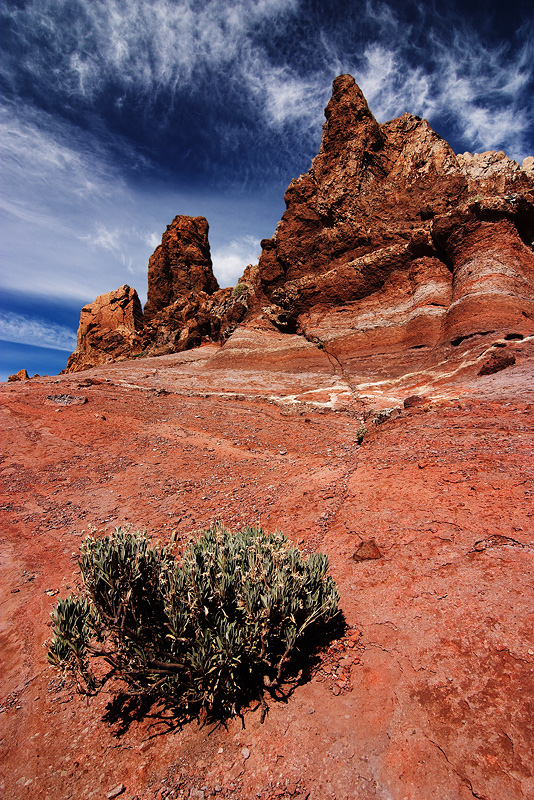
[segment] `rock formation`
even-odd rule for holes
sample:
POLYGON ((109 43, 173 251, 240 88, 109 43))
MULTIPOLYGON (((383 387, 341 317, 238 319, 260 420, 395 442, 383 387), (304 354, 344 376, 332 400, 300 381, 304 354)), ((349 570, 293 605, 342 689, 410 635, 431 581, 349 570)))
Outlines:
POLYGON ((157 355, 185 350, 199 345, 205 340, 216 341, 230 334, 243 318, 247 308, 245 293, 238 297, 234 296, 231 289, 220 290, 212 269, 208 236, 208 222, 202 217, 180 216, 176 217, 163 234, 162 241, 149 260, 147 301, 143 315, 136 291, 125 285, 115 292, 100 296, 95 302, 82 309, 78 333, 77 350, 70 357, 65 372, 73 372, 89 368, 98 364, 140 354, 157 355))
POLYGON ((282 330, 300 333, 322 345, 357 380, 382 372, 394 376, 453 356, 456 345, 479 334, 494 335, 514 331, 525 334, 534 332, 534 257, 531 246, 534 235, 534 181, 529 158, 523 168, 500 152, 457 156, 425 121, 408 114, 379 126, 352 76, 344 75, 334 81, 332 97, 325 111, 326 121, 320 150, 309 171, 292 182, 285 195, 287 208, 272 239, 264 241, 257 274, 255 310, 282 330))
POLYGON ((20 369, 17 373, 13 374, 8 377, 8 382, 26 381, 30 379, 26 369, 20 369))
POLYGON ((134 355, 142 350, 142 341, 140 333, 143 326, 143 316, 140 302, 136 290, 124 285, 115 291, 101 295, 91 304, 84 306, 81 311, 77 339, 77 349, 69 358, 65 372, 73 372, 134 355))
MULTIPOLYGON (((349 74, 335 78, 332 97, 326 108, 321 148, 307 173, 292 181, 285 194, 286 209, 272 239, 263 240, 259 265, 248 268, 235 290, 220 290, 212 271, 206 219, 176 216, 149 262, 148 295, 141 337, 143 353, 157 355, 191 348, 207 340, 226 343, 219 360, 249 359, 244 341, 249 339, 256 355, 259 334, 267 351, 271 344, 280 353, 279 333, 297 335, 303 344, 318 344, 353 382, 424 370, 448 360, 461 362, 467 347, 477 359, 489 345, 487 338, 514 333, 523 336, 534 333, 534 159, 526 158, 521 167, 501 152, 456 155, 426 121, 409 114, 381 125, 376 122, 360 89, 349 74), (233 333, 240 323, 255 334, 233 333)), ((101 357, 94 349, 114 358, 140 352, 139 338, 115 337, 111 329, 101 336, 94 318, 91 338, 82 333, 83 317, 83 310, 77 353, 70 358, 68 370, 84 369, 101 357)), ((116 319, 102 310, 103 325, 116 319)))
POLYGON ((185 350, 198 346, 204 341, 218 341, 228 335, 243 318, 246 311, 245 297, 238 298, 233 296, 232 289, 220 289, 213 273, 208 236, 209 225, 204 217, 190 217, 181 215, 176 217, 163 234, 162 241, 149 260, 147 301, 144 312, 144 345, 146 354, 157 355, 185 350))
POLYGON ((162 237, 162 241, 148 261, 148 288, 147 301, 144 311, 146 321, 152 320, 157 313, 185 297, 202 293, 212 295, 220 288, 213 273, 208 236, 208 223, 204 217, 193 217, 178 215, 168 227, 162 237))

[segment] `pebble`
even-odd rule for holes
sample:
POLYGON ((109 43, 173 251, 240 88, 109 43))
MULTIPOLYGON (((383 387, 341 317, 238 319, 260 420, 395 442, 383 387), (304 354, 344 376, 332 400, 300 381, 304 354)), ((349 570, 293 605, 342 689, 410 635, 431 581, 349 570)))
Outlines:
POLYGON ((106 797, 108 800, 112 800, 117 797, 123 792, 125 791, 125 785, 121 783, 116 786, 108 792, 107 791, 106 797))
POLYGON ((247 747, 243 747, 241 751, 241 753, 244 759, 247 760, 250 756, 250 751, 247 747))

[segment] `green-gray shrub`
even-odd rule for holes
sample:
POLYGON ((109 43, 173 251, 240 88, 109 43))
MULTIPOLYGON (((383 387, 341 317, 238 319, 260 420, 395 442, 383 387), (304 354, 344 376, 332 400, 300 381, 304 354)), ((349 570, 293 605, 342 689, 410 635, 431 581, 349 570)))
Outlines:
POLYGON ((202 708, 210 715, 224 716, 237 713, 242 705, 253 698, 263 699, 264 689, 273 691, 289 677, 296 653, 312 649, 319 630, 338 617, 339 596, 332 578, 327 576, 327 556, 315 553, 305 558, 279 533, 268 535, 259 528, 247 527, 235 534, 215 523, 176 560, 171 547, 153 546, 145 534, 118 530, 99 539, 89 538, 82 544, 79 562, 84 588, 80 594, 58 602, 52 614, 53 638, 48 651, 48 662, 76 678, 80 691, 87 694, 96 693, 110 680, 118 680, 127 694, 169 698, 186 714, 197 714, 202 708))
POLYGON ((358 445, 361 445, 367 432, 368 432, 366 427, 362 425, 363 426, 360 426, 356 432, 356 441, 358 445))
POLYGON ((240 297, 247 296, 250 291, 250 287, 248 283, 240 282, 233 287, 232 294, 232 298, 239 299, 240 297))

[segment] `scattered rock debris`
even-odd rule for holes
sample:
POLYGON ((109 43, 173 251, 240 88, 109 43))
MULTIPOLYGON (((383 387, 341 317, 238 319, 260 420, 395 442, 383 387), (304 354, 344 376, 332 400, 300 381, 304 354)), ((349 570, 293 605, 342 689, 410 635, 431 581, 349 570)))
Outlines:
POLYGON ((88 398, 85 396, 77 396, 65 394, 58 394, 56 395, 48 395, 47 398, 50 401, 58 405, 66 406, 75 405, 83 405, 88 402, 88 398))

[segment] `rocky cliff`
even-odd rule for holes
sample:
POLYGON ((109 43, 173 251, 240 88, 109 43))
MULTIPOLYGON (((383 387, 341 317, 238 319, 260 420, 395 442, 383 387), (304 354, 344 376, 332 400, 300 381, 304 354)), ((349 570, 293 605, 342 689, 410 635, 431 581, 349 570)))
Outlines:
MULTIPOLYGON (((149 262, 149 289, 141 335, 142 347, 134 336, 130 353, 161 354, 191 348, 206 340, 225 343, 219 359, 243 364, 258 347, 258 335, 266 353, 273 345, 280 353, 279 333, 297 336, 307 353, 310 343, 323 349, 353 383, 425 370, 448 360, 463 363, 467 349, 476 360, 482 358, 491 342, 487 337, 524 336, 534 333, 534 158, 527 158, 521 167, 501 152, 456 155, 425 121, 409 114, 381 125, 376 122, 360 89, 350 75, 336 77, 327 107, 321 147, 308 172, 291 182, 285 196, 287 208, 272 239, 263 240, 259 265, 247 269, 236 290, 219 290, 212 271, 205 219, 176 216, 149 262)), ((78 349, 69 361, 68 370, 82 369, 94 363, 96 349, 110 359, 127 355, 128 341, 121 335, 117 352, 112 350, 116 329, 95 330, 93 317, 91 337, 84 332, 90 318, 82 313, 78 349)), ((102 325, 114 324, 115 316, 103 314, 102 325)))

